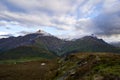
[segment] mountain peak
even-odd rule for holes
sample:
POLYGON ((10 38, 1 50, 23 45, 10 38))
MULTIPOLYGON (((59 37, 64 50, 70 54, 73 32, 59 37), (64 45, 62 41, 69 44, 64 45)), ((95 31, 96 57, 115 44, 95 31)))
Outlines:
POLYGON ((42 30, 39 30, 35 33, 40 34, 44 36, 50 36, 51 34, 46 32, 42 30))
POLYGON ((98 43, 101 44, 99 43, 103 44, 107 44, 104 40, 99 38, 95 36, 86 36, 82 38, 81 39, 81 40, 93 43, 98 43))
POLYGON ((39 30, 35 33, 46 33, 46 32, 42 30, 39 30))

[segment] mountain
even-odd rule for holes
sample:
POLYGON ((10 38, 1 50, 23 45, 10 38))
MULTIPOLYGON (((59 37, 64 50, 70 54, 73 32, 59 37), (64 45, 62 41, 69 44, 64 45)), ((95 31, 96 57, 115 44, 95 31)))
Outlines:
POLYGON ((43 48, 41 48, 34 46, 22 46, 20 47, 19 47, 12 49, 9 50, 1 53, 0 58, 0 60, 5 60, 18 59, 24 59, 29 58, 27 59, 32 58, 41 58, 52 59, 57 57, 58 56, 54 54, 43 48))
POLYGON ((112 45, 120 48, 120 42, 111 42, 113 43, 109 43, 112 45))
POLYGON ((27 57, 34 57, 39 56, 43 57, 47 56, 52 57, 64 55, 71 53, 78 52, 113 52, 120 53, 120 49, 118 49, 118 48, 111 45, 102 40, 92 36, 86 36, 82 38, 77 39, 69 41, 60 39, 50 34, 40 30, 34 33, 28 34, 24 36, 14 37, 0 39, 0 52, 1 56, 0 59, 4 59, 6 56, 6 59, 18 58, 27 57), (46 55, 43 54, 47 53, 46 54, 46 55))
POLYGON ((0 55, 1 53, 0 59, 13 59, 22 58, 35 57, 50 58, 54 58, 58 56, 54 53, 58 53, 59 47, 61 47, 64 42, 63 40, 59 39, 58 38, 53 36, 50 34, 40 30, 38 31, 37 32, 25 35, 26 36, 12 37, 8 38, 0 39, 0 55))
POLYGON ((0 51, 4 51, 12 49, 17 47, 24 46, 38 46, 39 48, 43 47, 42 48, 48 49, 52 51, 52 49, 58 49, 58 48, 64 41, 63 42, 60 38, 59 40, 58 38, 53 36, 49 34, 39 30, 40 31, 38 31, 35 33, 28 34, 24 36, 14 37, 7 38, 1 39, 0 40, 0 51))
POLYGON ((85 37, 78 39, 77 39, 73 41, 69 41, 66 43, 66 47, 65 45, 63 51, 65 51, 67 53, 82 52, 120 52, 120 50, 118 48, 111 45, 107 43, 101 39, 96 38, 98 37, 89 36, 85 36, 85 37))

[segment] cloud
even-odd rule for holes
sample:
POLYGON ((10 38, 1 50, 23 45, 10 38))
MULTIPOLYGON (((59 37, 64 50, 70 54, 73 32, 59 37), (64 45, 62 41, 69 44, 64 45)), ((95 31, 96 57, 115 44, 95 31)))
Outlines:
POLYGON ((46 26, 55 27, 59 29, 67 30, 72 27, 73 29, 75 27, 73 27, 76 23, 76 19, 75 18, 70 16, 71 17, 61 16, 57 17, 59 16, 53 16, 53 18, 51 18, 51 17, 41 13, 41 14, 36 15, 30 14, 20 13, 16 13, 5 11, 0 13, 1 14, 2 14, 1 18, 7 21, 0 21, 0 25, 4 25, 4 26, 8 24, 17 25, 26 26, 26 27, 41 26, 46 26))
POLYGON ((84 1, 86 2, 82 4, 84 5, 80 6, 79 10, 81 11, 82 16, 86 16, 89 15, 94 14, 95 10, 102 1, 103 0, 98 0, 92 1, 94 0, 87 0, 89 1, 84 1))
MULTIPOLYGON (((62 31, 68 33, 63 37, 68 36, 72 38, 73 38, 85 35, 94 34, 98 35, 99 36, 104 36, 108 37, 113 36, 120 35, 120 1, 118 0, 94 0, 96 1, 90 0, 48 0, 19 0, 21 1, 13 0, 4 0, 0 2, 0 27, 10 25, 17 26, 15 25, 26 27, 29 29, 29 28, 40 27, 38 28, 47 27, 53 27, 57 29, 57 30, 61 32, 62 31)), ((62 33, 59 35, 57 36, 63 35, 63 33, 62 33)), ((21 31, 21 33, 25 33, 23 32, 21 31)))
POLYGON ((5 35, 0 35, 0 36, 5 37, 9 37, 14 35, 10 34, 7 34, 5 35))
POLYGON ((120 2, 119 0, 105 0, 103 4, 103 12, 108 14, 112 14, 120 11, 120 4, 119 6, 120 2))
POLYGON ((24 10, 29 12, 34 11, 38 12, 38 10, 43 11, 43 12, 46 11, 54 12, 58 14, 65 13, 70 11, 74 8, 72 7, 71 9, 71 6, 75 6, 76 5, 72 3, 75 3, 77 0, 76 1, 72 0, 50 0, 52 1, 46 0, 30 0, 32 1, 26 0, 17 1, 15 0, 7 0, 7 2, 11 3, 9 4, 14 4, 14 5, 23 9, 24 9, 24 10))
POLYGON ((1 32, 0 30, 0 38, 4 38, 8 37, 13 36, 13 35, 6 32, 1 32))
POLYGON ((25 35, 32 33, 33 32, 23 31, 19 31, 21 32, 16 32, 18 33, 16 34, 25 35))
POLYGON ((80 0, 50 0, 52 1, 44 0, 30 0, 32 1, 26 0, 17 1, 15 0, 6 0, 6 1, 2 1, 2 3, 4 2, 4 4, 7 3, 6 6, 8 9, 8 10, 6 9, 2 11, 0 11, 0 19, 8 21, 8 22, 13 21, 19 23, 19 25, 32 26, 48 26, 57 27, 55 28, 66 30, 73 29, 72 26, 73 28, 78 21, 77 20, 77 19, 79 15, 84 16, 80 14, 75 14, 78 13, 80 11, 84 14, 85 12, 87 16, 89 14, 91 13, 86 13, 89 12, 94 11, 90 9, 94 7, 94 4, 97 4, 100 0, 92 2, 94 1, 90 0, 88 1, 80 0), (13 8, 12 9, 16 8, 20 8, 24 10, 23 12, 21 11, 22 12, 15 11, 11 11, 11 10, 7 4, 11 5, 15 5, 11 7, 13 8), (88 9, 87 12, 86 11, 86 9, 88 9), (83 4, 84 2, 84 6, 83 4))
POLYGON ((0 10, 7 10, 7 7, 5 6, 1 3, 0 4, 0 10))
POLYGON ((108 1, 107 0, 105 1, 103 8, 103 12, 99 15, 94 18, 93 21, 95 25, 96 30, 95 34, 103 36, 109 36, 116 35, 120 35, 120 4, 119 6, 120 2, 120 1, 114 0, 112 0, 108 1), (106 4, 106 5, 105 6, 105 2, 106 4), (106 2, 106 1, 108 2, 107 3, 106 2))

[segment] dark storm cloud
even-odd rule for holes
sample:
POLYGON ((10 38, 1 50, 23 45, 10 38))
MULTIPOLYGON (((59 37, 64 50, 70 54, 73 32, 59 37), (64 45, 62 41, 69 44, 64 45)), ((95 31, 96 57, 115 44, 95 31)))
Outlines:
POLYGON ((95 29, 96 27, 95 31, 96 29, 95 34, 99 35, 103 36, 101 35, 106 36, 119 35, 120 33, 120 12, 116 12, 111 14, 107 13, 108 14, 105 13, 100 15, 93 19, 94 25, 95 23, 95 29))

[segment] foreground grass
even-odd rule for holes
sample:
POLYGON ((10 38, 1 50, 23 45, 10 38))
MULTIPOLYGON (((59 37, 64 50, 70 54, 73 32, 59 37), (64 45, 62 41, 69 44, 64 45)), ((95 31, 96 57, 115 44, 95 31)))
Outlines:
POLYGON ((14 60, 0 61, 0 80, 120 80, 120 54, 108 53, 75 53, 77 54, 72 54, 68 56, 60 58, 61 59, 54 59, 54 60, 39 58, 30 58, 14 60), (43 64, 44 62, 44 66, 43 64))
POLYGON ((59 74, 57 78, 59 80, 120 80, 120 54, 104 53, 76 53, 78 54, 73 54, 64 58, 64 59, 60 61, 61 66, 58 72, 59 72, 59 74))
MULTIPOLYGON (((47 59, 39 57, 29 57, 27 58, 16 59, 4 60, 0 60, 0 64, 16 64, 26 62, 34 61, 47 60, 47 59)), ((48 58, 48 60, 49 60, 49 59, 48 58)))
POLYGON ((58 65, 54 63, 56 63, 56 61, 54 60, 44 60, 46 59, 42 60, 32 61, 20 63, 14 64, 0 64, 0 80, 53 80, 55 73, 56 75, 56 70, 58 67, 58 65))

